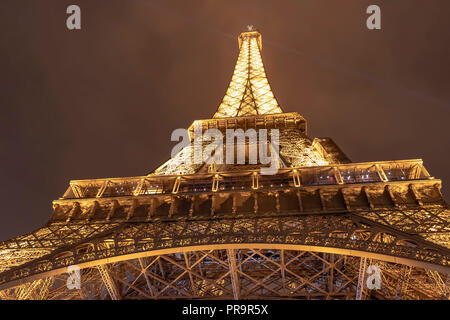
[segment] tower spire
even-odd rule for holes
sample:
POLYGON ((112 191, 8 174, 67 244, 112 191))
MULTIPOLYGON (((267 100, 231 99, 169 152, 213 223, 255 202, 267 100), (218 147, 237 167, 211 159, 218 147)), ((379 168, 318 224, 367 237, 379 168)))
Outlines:
POLYGON ((272 92, 265 71, 261 56, 262 44, 262 36, 258 31, 253 29, 253 26, 249 26, 248 31, 240 34, 238 38, 239 44, 239 53, 233 75, 225 95, 213 118, 222 118, 244 116, 262 114, 271 114, 283 112, 272 92))

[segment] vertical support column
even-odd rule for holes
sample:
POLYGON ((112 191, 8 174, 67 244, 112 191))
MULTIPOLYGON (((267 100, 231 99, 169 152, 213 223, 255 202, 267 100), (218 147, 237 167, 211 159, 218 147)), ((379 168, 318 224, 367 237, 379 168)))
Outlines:
POLYGON ((239 279, 237 271, 237 267, 235 255, 235 250, 233 249, 227 249, 228 262, 229 266, 232 284, 234 299, 239 301, 240 297, 240 290, 239 279))
POLYGON ((330 267, 328 281, 329 279, 328 288, 329 296, 331 296, 334 291, 334 277, 335 259, 335 255, 333 254, 329 254, 329 259, 330 267))
POLYGON ((360 266, 359 271, 358 284, 356 294, 356 300, 361 300, 362 298, 363 289, 364 285, 364 277, 366 269, 367 259, 368 258, 361 258, 360 266))
POLYGON ((281 257, 281 266, 282 266, 281 270, 282 280, 283 294, 285 294, 286 286, 285 270, 286 266, 285 262, 285 258, 284 253, 285 255, 284 249, 281 249, 280 255, 281 257))

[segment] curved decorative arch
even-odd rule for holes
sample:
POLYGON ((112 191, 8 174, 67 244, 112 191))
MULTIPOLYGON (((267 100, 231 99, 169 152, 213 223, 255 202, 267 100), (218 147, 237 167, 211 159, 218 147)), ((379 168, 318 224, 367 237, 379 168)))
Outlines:
POLYGON ((260 298, 293 299, 415 299, 446 299, 448 289, 442 282, 450 277, 418 267, 409 267, 394 262, 417 264, 413 261, 404 261, 389 257, 384 257, 393 262, 387 262, 376 259, 382 257, 375 255, 369 259, 342 254, 365 254, 346 250, 339 250, 339 254, 328 252, 336 252, 331 248, 324 248, 295 245, 278 245, 276 249, 272 244, 223 244, 155 250, 88 262, 81 265, 80 278, 81 287, 75 290, 67 287, 70 275, 63 268, 59 270, 55 269, 48 273, 37 275, 35 280, 8 289, 0 290, 0 298, 14 299, 162 299, 192 298, 199 299, 256 299, 260 298), (382 271, 382 287, 378 290, 370 290, 364 286, 366 278, 357 270, 365 266, 376 264, 382 271), (405 288, 404 282, 413 271, 414 277, 405 288))
POLYGON ((257 217, 244 219, 190 220, 172 222, 164 221, 152 223, 122 223, 119 228, 113 229, 101 236, 85 239, 81 242, 62 247, 45 256, 6 271, 0 274, 0 289, 18 285, 31 280, 64 272, 69 265, 77 265, 83 268, 132 259, 169 253, 221 248, 236 249, 245 247, 282 249, 287 250, 304 250, 369 258, 450 273, 450 250, 424 240, 419 237, 401 232, 365 219, 354 214, 334 214, 323 216, 297 216, 257 217), (86 243, 91 243, 91 251, 79 253, 76 249, 86 243), (383 241, 382 233, 389 235, 389 241, 383 241), (412 248, 405 241, 415 242, 417 246, 412 248))

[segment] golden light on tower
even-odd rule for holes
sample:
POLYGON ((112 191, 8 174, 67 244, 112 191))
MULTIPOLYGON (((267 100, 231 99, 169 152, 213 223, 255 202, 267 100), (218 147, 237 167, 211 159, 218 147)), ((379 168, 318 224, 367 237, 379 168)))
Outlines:
POLYGON ((72 180, 64 194, 53 202, 52 215, 45 227, 0 243, 0 299, 152 299, 365 299, 448 299, 450 271, 449 229, 450 211, 440 192, 441 181, 429 175, 421 159, 352 163, 331 138, 308 138, 306 119, 296 112, 284 113, 272 93, 261 57, 262 35, 251 26, 238 36, 239 54, 232 78, 222 101, 212 119, 196 120, 187 130, 190 140, 195 131, 239 129, 279 130, 279 169, 274 175, 265 176, 260 173, 261 164, 192 164, 193 146, 189 145, 150 174, 136 177, 72 180), (90 284, 77 290, 66 289, 67 268, 74 265, 81 267, 83 283, 90 284), (377 265, 383 276, 382 288, 375 290, 365 287, 367 264, 377 265))
POLYGON ((283 112, 275 98, 267 79, 261 55, 262 45, 262 35, 257 31, 248 31, 240 34, 238 38, 239 42, 239 53, 238 58, 231 81, 222 102, 213 118, 219 118, 236 117, 253 115, 274 114, 283 112))

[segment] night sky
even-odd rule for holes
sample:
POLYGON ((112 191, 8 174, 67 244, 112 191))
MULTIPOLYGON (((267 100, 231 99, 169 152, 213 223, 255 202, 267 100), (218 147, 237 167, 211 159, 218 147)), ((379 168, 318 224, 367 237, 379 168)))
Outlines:
POLYGON ((298 112, 307 119, 310 137, 331 137, 354 162, 422 158, 431 175, 443 180, 445 200, 450 201, 450 136, 449 132, 450 118, 450 1, 398 0, 394 1, 366 0, 226 1, 215 1, 87 0, 2 0, 0 4, 0 140, 1 160, 0 174, 1 204, 0 241, 34 230, 45 224, 51 215, 51 202, 65 192, 70 179, 98 178, 145 175, 169 157, 172 146, 170 135, 174 128, 187 128, 194 119, 211 118, 224 95, 232 74, 238 51, 237 35, 252 23, 263 35, 263 59, 272 89, 285 112, 298 112), (82 30, 70 32, 66 27, 66 8, 70 3, 81 6, 82 30), (371 3, 381 6, 382 30, 366 29, 366 9, 371 3))

